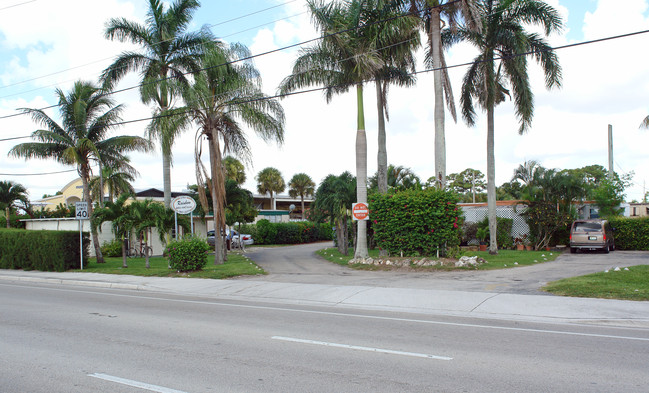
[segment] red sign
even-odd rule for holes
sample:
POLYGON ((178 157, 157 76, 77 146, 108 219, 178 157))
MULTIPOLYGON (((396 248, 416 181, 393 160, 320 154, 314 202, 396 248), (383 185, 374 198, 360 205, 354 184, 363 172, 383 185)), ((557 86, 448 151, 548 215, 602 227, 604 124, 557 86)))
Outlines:
POLYGON ((353 220, 369 220, 369 211, 368 207, 366 203, 353 203, 352 206, 352 212, 353 220))

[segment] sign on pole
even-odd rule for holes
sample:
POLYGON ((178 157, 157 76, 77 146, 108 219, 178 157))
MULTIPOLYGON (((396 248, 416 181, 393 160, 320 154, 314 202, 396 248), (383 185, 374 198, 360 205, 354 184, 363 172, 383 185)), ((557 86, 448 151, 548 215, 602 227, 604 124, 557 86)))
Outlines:
POLYGON ((369 220, 369 211, 368 207, 366 203, 353 203, 352 206, 352 214, 353 220, 357 221, 362 220, 362 221, 367 220, 369 220))
MULTIPOLYGON (((188 196, 178 196, 171 201, 171 207, 173 211, 177 214, 190 214, 194 211, 196 207, 196 203, 192 197, 188 196)), ((175 227, 176 237, 178 236, 178 232, 177 217, 175 217, 175 227)), ((192 234, 193 232, 193 216, 192 214, 190 222, 192 234)))
POLYGON ((75 217, 79 222, 80 246, 80 266, 83 271, 83 243, 82 226, 83 228, 82 220, 86 220, 89 219, 88 208, 88 202, 81 201, 75 203, 75 217))

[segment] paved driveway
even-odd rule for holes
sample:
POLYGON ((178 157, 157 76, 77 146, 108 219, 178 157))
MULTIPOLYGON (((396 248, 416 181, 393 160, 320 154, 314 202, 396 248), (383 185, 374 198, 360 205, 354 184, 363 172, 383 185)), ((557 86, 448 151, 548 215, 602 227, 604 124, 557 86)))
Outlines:
MULTIPOLYGON (((602 271, 618 267, 622 268, 635 265, 649 265, 649 251, 616 251, 609 254, 597 253, 580 253, 576 254, 564 253, 554 261, 529 266, 487 271, 418 272, 382 271, 359 271, 328 262, 316 255, 315 250, 333 246, 330 242, 272 248, 249 248, 247 255, 270 274, 262 280, 280 282, 343 285, 358 285, 379 287, 475 291, 501 293, 534 294, 547 294, 538 289, 550 281, 602 271)), ((258 276, 253 278, 246 277, 238 279, 253 279, 260 280, 258 276)))

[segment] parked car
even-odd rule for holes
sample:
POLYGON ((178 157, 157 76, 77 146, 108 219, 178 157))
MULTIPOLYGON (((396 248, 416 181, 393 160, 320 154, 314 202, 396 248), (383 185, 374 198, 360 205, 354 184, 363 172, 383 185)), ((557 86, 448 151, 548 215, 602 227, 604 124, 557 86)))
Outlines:
POLYGON ((572 223, 570 234, 570 250, 572 254, 579 250, 600 250, 606 253, 615 249, 613 230, 607 220, 595 219, 577 220, 572 223))
MULTIPOLYGON (((244 246, 249 246, 254 244, 254 240, 251 235, 247 234, 239 234, 236 230, 232 230, 232 236, 231 238, 234 245, 241 239, 244 246)), ((215 230, 211 230, 207 232, 207 241, 209 245, 214 246, 215 242, 214 236, 215 230)), ((226 236, 230 235, 230 229, 226 227, 226 236)))

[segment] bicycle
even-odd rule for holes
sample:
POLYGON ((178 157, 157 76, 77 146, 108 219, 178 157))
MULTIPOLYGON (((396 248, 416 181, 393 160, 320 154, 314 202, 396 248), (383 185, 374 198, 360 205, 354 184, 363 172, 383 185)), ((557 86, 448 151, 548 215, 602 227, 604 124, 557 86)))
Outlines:
POLYGON ((127 251, 127 256, 131 258, 138 257, 144 257, 148 255, 148 257, 152 257, 153 253, 152 247, 149 246, 140 242, 138 242, 139 247, 135 247, 129 248, 128 253, 127 251))

